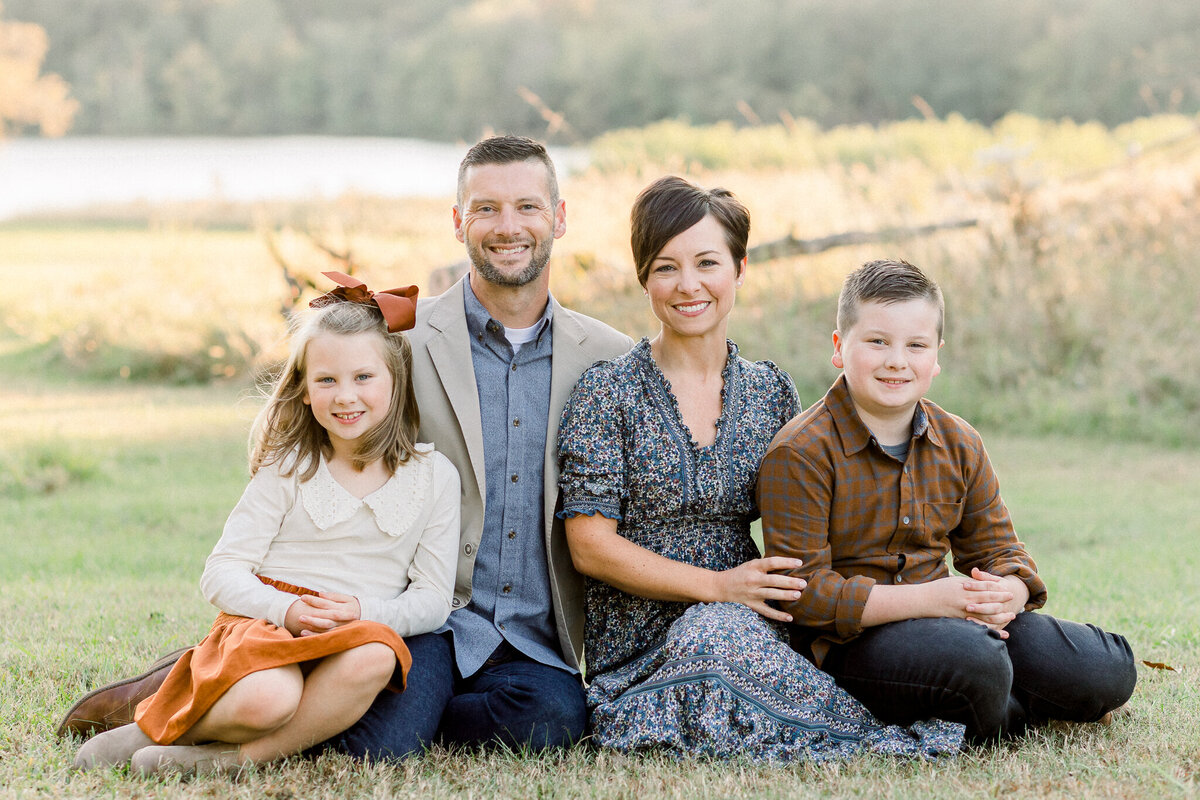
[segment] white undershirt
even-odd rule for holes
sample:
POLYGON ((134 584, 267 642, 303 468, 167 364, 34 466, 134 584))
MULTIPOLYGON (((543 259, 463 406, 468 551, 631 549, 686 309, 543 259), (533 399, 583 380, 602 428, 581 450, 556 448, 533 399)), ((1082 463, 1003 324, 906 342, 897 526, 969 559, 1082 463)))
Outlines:
POLYGON ((537 329, 541 327, 542 321, 540 320, 535 325, 523 328, 515 328, 505 327, 505 337, 512 347, 515 355, 524 344, 534 340, 537 335, 537 329))

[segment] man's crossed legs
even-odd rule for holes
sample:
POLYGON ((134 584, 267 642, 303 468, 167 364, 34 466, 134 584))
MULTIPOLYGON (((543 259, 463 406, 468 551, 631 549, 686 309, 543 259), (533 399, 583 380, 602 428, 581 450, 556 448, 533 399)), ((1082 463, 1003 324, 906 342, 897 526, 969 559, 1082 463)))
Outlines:
POLYGON ((374 760, 418 755, 436 741, 446 745, 476 746, 499 743, 515 749, 540 750, 573 744, 582 737, 588 718, 580 676, 533 661, 503 642, 478 672, 467 679, 458 678, 450 635, 430 633, 405 639, 413 659, 404 693, 382 692, 365 715, 356 724, 323 745, 357 757, 374 760))

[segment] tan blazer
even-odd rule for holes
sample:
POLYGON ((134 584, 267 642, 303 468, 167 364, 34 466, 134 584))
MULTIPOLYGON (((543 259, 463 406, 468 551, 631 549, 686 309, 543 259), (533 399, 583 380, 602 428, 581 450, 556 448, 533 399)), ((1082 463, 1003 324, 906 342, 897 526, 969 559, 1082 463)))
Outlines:
MULTIPOLYGON (((453 609, 465 607, 471 598, 474 564, 483 530, 485 487, 482 423, 464 307, 463 278, 443 294, 419 303, 415 328, 408 333, 413 352, 413 380, 421 417, 419 441, 431 442, 456 465, 461 478, 461 534, 453 609)), ((561 412, 578 378, 594 361, 612 358, 631 348, 631 338, 590 317, 565 309, 551 298, 553 347, 550 404, 544 472, 545 545, 547 549, 554 614, 562 653, 567 663, 578 668, 583 646, 583 580, 571 563, 562 522, 555 517, 558 494, 557 436, 561 412)))

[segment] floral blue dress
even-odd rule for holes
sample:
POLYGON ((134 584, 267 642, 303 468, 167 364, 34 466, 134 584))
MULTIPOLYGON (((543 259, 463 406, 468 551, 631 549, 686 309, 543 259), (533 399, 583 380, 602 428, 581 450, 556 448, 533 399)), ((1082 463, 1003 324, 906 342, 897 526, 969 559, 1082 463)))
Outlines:
MULTIPOLYGON (((681 756, 820 761, 865 751, 929 757, 958 750, 964 727, 935 720, 906 727, 884 726, 828 676, 790 648, 785 629, 736 603, 692 604, 635 597, 589 577, 586 583, 585 653, 590 684, 587 695, 593 738, 598 745, 626 752, 655 749, 681 756)), ((561 517, 599 513, 618 522, 618 534, 660 555, 713 570, 727 570, 760 555, 750 535, 750 522, 757 517, 755 483, 761 458, 776 431, 800 409, 791 379, 771 362, 747 362, 730 341, 716 439, 710 447, 697 446, 683 422, 676 400, 645 339, 622 357, 595 364, 580 379, 564 411, 559 434, 561 517)))

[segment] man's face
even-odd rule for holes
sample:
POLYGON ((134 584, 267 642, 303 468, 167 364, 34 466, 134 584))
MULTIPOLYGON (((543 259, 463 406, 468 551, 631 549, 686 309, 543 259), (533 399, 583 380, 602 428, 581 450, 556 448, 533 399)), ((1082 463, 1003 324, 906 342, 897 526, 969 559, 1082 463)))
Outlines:
POLYGON ((455 206, 453 215, 456 235, 466 246, 473 270, 486 282, 502 286, 523 286, 536 280, 543 274, 552 250, 553 240, 565 234, 565 204, 560 200, 556 205, 551 198, 545 165, 535 159, 521 162, 479 165, 468 168, 464 180, 461 205, 455 206))

